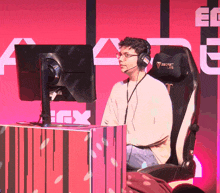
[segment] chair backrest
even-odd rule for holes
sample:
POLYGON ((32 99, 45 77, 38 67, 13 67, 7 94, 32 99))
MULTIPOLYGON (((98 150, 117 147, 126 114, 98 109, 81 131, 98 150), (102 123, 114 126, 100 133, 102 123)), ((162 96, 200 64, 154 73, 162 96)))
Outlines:
POLYGON ((193 159, 193 154, 195 139, 195 134, 198 129, 197 121, 198 122, 200 97, 199 74, 195 62, 189 49, 185 47, 175 46, 165 46, 160 53, 156 54, 153 62, 153 66, 149 73, 153 77, 161 81, 166 85, 171 98, 173 109, 173 125, 171 135, 171 153, 170 157, 167 162, 177 165, 181 165, 184 161, 188 161, 193 159))

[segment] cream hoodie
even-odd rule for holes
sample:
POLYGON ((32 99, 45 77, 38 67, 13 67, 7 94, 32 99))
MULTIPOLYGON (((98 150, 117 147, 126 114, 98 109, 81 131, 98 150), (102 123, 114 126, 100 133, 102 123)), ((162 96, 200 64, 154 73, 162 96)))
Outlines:
POLYGON ((130 99, 129 103, 127 103, 127 93, 129 98, 137 83, 138 82, 132 81, 124 81, 116 83, 113 87, 104 112, 101 125, 106 126, 111 126, 124 125, 126 110, 127 106, 128 106, 126 123, 127 127, 127 144, 131 144, 137 146, 146 146, 150 147, 154 154, 159 164, 164 164, 170 156, 170 137, 172 126, 172 106, 170 98, 167 90, 164 84, 147 74, 138 85, 130 99))

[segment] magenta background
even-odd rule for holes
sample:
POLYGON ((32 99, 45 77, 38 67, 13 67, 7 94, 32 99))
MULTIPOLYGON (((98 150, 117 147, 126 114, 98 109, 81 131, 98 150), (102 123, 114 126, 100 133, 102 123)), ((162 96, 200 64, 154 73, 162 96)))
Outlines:
MULTIPOLYGON (((40 0, 36 1, 24 0, 2 0, 0 4, 0 58, 14 38, 32 38, 36 44, 86 44, 86 0, 40 0)), ((148 1, 141 0, 137 1, 117 0, 105 1, 107 0, 96 0, 96 10, 97 14, 96 19, 96 43, 102 38, 116 38, 121 39, 127 36, 132 36, 144 38, 160 38, 160 0, 148 1)), ((217 115, 212 112, 203 112, 200 117, 202 129, 198 132, 195 150, 195 154, 202 165, 203 169, 203 178, 194 178, 194 184, 202 188, 208 192, 215 192, 216 188, 217 164, 217 157, 220 153, 217 149, 217 137, 219 137, 219 131, 217 130, 216 117, 217 115), (205 124, 212 122, 212 129, 205 124)), ((20 101, 18 93, 15 65, 6 65, 4 68, 4 75, 0 75, 0 124, 7 124, 14 123, 18 121, 38 121, 41 108, 39 101, 31 102, 20 101)), ((184 38, 190 42, 192 49, 192 53, 199 69, 200 55, 200 27, 195 27, 195 11, 202 6, 207 6, 207 1, 203 0, 190 1, 174 0, 170 0, 170 38, 184 38)), ((118 66, 104 65, 96 65, 96 87, 97 91, 96 112, 96 124, 100 124, 102 116, 108 96, 114 83, 127 77, 119 71, 118 66)), ((82 114, 86 109, 86 105, 73 102, 51 102, 51 109, 57 112, 60 110, 79 110, 82 114)), ((99 58, 114 57, 116 50, 109 40, 108 42, 98 55, 99 58)), ((152 57, 159 51, 159 46, 152 46, 152 57)), ((206 105, 216 106, 215 99, 212 103, 206 105)), ((205 98, 204 101, 209 100, 217 96, 210 96, 210 98, 205 98)), ((219 83, 218 85, 218 99, 219 101, 219 83)), ((217 103, 219 109, 219 103, 217 103)))

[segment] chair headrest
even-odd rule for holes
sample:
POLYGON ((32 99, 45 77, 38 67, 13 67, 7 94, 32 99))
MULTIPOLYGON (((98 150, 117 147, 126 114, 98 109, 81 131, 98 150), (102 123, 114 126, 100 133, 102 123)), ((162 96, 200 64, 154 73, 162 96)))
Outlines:
POLYGON ((155 55, 153 63, 152 71, 150 74, 154 76, 154 77, 163 81, 179 82, 180 81, 184 79, 189 74, 190 70, 189 64, 188 62, 187 55, 181 51, 182 52, 168 53, 170 52, 166 53, 162 52, 155 55))

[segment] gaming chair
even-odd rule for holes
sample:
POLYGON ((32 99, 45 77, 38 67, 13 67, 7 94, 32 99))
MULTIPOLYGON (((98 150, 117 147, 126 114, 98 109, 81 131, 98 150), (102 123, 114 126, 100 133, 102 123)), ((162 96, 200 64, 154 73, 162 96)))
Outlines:
POLYGON ((180 180, 187 180, 194 177, 195 173, 195 163, 193 159, 193 155, 196 136, 196 132, 199 130, 198 121, 200 97, 200 87, 199 74, 195 62, 189 49, 185 47, 173 46, 165 46, 160 53, 156 54, 153 61, 153 67, 148 73, 153 77, 161 81, 166 85, 171 98, 173 110, 173 124, 171 134, 171 154, 166 164, 158 165, 145 168, 139 170, 137 172, 148 173, 155 177, 165 180, 166 182, 170 182, 180 180))

